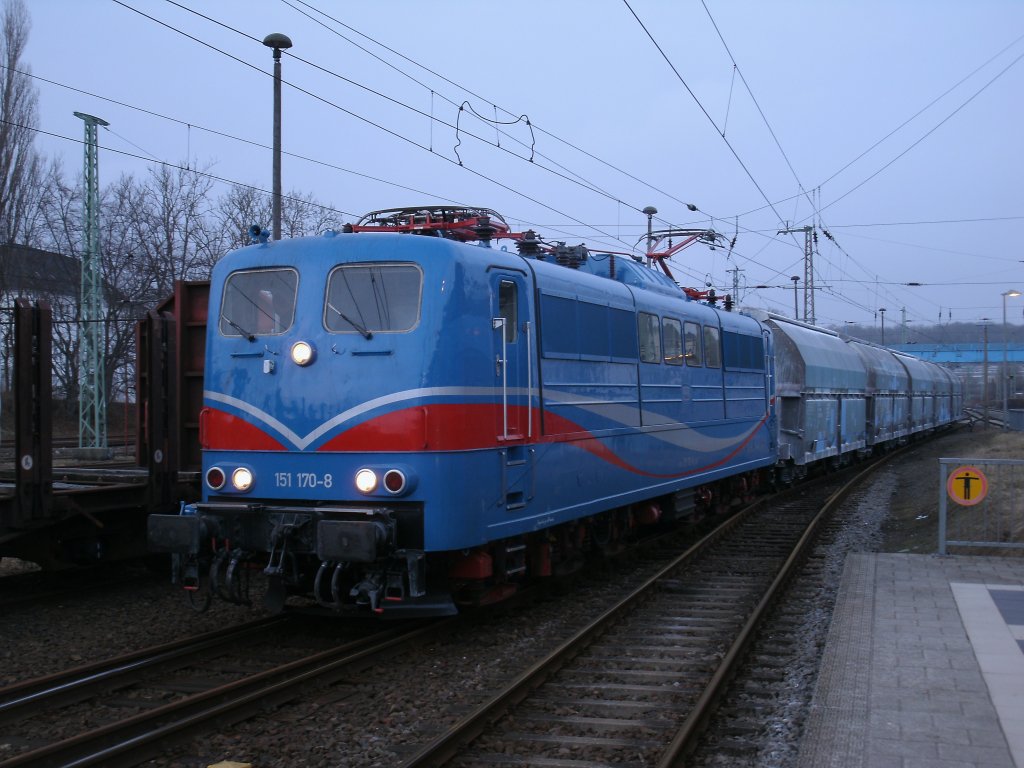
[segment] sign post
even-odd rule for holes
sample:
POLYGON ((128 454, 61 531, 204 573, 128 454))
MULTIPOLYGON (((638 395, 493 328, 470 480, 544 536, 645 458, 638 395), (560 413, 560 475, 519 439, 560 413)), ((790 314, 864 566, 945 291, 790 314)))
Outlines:
POLYGON ((949 496, 957 503, 963 506, 973 506, 983 501, 987 494, 988 488, 988 481, 985 475, 978 468, 971 466, 960 466, 949 475, 946 485, 949 496))

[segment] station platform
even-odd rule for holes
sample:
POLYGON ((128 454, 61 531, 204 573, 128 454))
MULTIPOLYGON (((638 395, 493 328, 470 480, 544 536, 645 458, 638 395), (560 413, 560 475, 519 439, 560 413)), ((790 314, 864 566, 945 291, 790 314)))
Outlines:
POLYGON ((800 768, 964 768, 968 766, 1024 768, 1024 558, 858 553, 847 559, 819 676, 798 759, 800 768))

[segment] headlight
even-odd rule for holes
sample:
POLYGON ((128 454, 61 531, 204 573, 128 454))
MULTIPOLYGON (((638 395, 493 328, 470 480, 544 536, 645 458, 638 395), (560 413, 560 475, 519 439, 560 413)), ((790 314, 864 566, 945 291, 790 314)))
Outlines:
POLYGON ((253 474, 248 468, 242 467, 238 467, 232 474, 231 478, 233 487, 238 491, 243 492, 249 490, 253 482, 253 474))
POLYGON ((290 354, 293 362, 300 366, 305 366, 311 363, 314 357, 315 352, 311 344, 305 341, 298 341, 292 345, 290 354))
POLYGON ((378 481, 377 475, 373 470, 364 468, 358 471, 355 476, 355 483, 357 488, 361 493, 366 494, 372 493, 377 487, 378 481))

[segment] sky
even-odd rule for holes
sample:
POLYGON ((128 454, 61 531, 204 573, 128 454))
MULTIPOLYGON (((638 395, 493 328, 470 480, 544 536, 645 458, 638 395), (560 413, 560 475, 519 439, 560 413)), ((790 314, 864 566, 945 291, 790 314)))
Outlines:
POLYGON ((233 182, 272 189, 273 52, 261 42, 270 33, 284 33, 294 44, 282 57, 282 188, 313 196, 351 222, 369 211, 413 205, 455 203, 495 209, 518 231, 533 228, 545 239, 642 255, 647 228, 646 206, 657 208, 652 227, 713 229, 723 235, 715 249, 695 244, 673 256, 669 266, 680 285, 731 293, 737 280, 741 304, 784 314, 804 316, 804 233, 779 234, 781 230, 815 227, 814 314, 819 325, 887 325, 993 321, 1024 325, 1024 297, 1003 297, 1008 290, 1024 290, 1024 251, 1018 233, 1024 218, 1024 3, 1020 0, 577 0, 332 2, 315 0, 25 0, 33 21, 23 62, 33 73, 41 107, 37 149, 79 174, 83 160, 83 124, 72 112, 90 113, 111 123, 99 133, 99 183, 104 187, 126 173, 143 178, 162 162, 210 173, 220 194, 233 182))

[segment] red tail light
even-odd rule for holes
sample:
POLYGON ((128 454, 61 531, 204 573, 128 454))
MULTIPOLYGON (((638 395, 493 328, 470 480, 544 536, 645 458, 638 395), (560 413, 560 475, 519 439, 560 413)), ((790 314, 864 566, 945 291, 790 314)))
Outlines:
POLYGON ((404 474, 399 470, 395 469, 391 469, 384 474, 383 481, 384 486, 387 491, 392 494, 398 494, 405 490, 407 482, 404 474))
POLYGON ((213 490, 219 490, 224 487, 226 480, 226 474, 218 467, 211 467, 206 474, 206 481, 208 486, 213 490))

